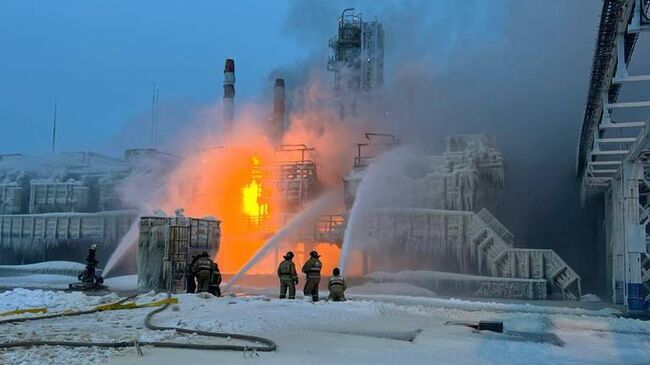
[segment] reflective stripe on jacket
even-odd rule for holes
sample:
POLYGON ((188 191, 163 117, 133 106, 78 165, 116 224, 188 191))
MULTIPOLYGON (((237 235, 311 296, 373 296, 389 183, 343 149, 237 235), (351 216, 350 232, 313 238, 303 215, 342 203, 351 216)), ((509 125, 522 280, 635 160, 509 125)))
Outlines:
POLYGON ((291 261, 286 259, 280 263, 278 269, 278 276, 281 278, 286 278, 297 279, 297 275, 295 267, 295 264, 291 261))
POLYGON ((329 280, 328 284, 328 288, 331 290, 333 286, 341 289, 344 290, 346 289, 346 285, 345 280, 342 276, 338 275, 340 276, 332 276, 329 280))
POLYGON ((213 264, 212 260, 208 257, 202 257, 197 260, 196 266, 198 271, 205 270, 210 270, 210 272, 213 268, 213 264))
POLYGON ((320 272, 322 268, 322 264, 320 260, 316 258, 311 258, 303 265, 302 272, 306 274, 308 275, 306 276, 320 276, 320 272))

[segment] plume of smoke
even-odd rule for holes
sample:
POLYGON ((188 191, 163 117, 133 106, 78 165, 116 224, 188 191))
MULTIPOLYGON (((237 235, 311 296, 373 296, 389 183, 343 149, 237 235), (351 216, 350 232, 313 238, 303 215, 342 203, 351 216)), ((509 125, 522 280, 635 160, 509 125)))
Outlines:
MULTIPOLYGON (((587 1, 567 1, 525 2, 507 0, 458 2, 438 0, 382 1, 355 1, 356 10, 363 12, 364 19, 377 17, 385 27, 385 85, 379 102, 366 108, 388 112, 387 129, 397 132, 403 139, 426 151, 440 153, 444 136, 459 133, 488 133, 496 135, 506 163, 506 199, 498 218, 515 233, 517 247, 553 248, 580 272, 594 272, 592 262, 599 260, 593 245, 598 242, 597 209, 584 210, 580 207, 577 180, 574 176, 575 147, 582 117, 600 3, 587 1)), ((336 19, 348 4, 341 1, 294 1, 284 31, 316 55, 336 29, 336 19)), ((583 275, 585 287, 590 288, 599 280, 596 275, 583 275)), ((304 70, 310 67, 300 66, 294 68, 304 70)))

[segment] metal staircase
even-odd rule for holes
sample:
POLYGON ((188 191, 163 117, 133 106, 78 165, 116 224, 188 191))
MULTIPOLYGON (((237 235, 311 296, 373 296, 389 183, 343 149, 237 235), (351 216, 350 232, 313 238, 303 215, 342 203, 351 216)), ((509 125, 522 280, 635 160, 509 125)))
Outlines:
POLYGON ((517 278, 540 279, 545 279, 553 289, 558 290, 565 300, 579 300, 581 296, 581 287, 580 276, 565 263, 563 259, 552 250, 546 249, 521 249, 511 248, 501 252, 493 262, 493 268, 495 276, 517 278))
POLYGON ((506 243, 511 246, 514 244, 514 235, 493 216, 487 209, 483 208, 477 213, 477 217, 484 223, 506 243))
POLYGON ((565 300, 580 300, 581 294, 581 277, 565 263, 560 256, 550 249, 527 249, 513 248, 514 236, 490 213, 485 208, 475 215, 476 233, 472 238, 472 255, 478 264, 478 273, 486 273, 491 276, 508 278, 531 279, 545 279, 552 291, 559 291, 565 300))

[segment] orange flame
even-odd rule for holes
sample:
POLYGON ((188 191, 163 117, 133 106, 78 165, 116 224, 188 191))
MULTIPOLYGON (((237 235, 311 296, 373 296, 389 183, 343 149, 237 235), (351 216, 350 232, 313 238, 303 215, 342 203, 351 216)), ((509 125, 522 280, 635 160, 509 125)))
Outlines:
MULTIPOLYGON (((220 268, 226 273, 236 273, 254 254, 287 220, 281 198, 276 190, 277 172, 272 168, 282 162, 257 122, 262 118, 249 108, 244 108, 236 122, 236 131, 229 138, 227 146, 206 148, 185 158, 169 179, 162 201, 155 202, 155 206, 170 211, 182 207, 189 216, 198 217, 211 216, 220 219, 222 232, 220 248, 217 257, 220 268)), ((359 136, 364 128, 359 124, 348 123, 338 119, 338 112, 322 106, 318 98, 310 98, 307 108, 299 113, 291 115, 291 127, 284 136, 283 144, 304 144, 315 148, 319 180, 327 189, 340 185, 343 177, 350 169, 355 151, 355 136, 359 136)), ((338 247, 327 244, 291 242, 273 252, 248 273, 255 274, 266 274, 273 273, 286 250, 293 250, 296 254, 296 262, 299 266, 313 247, 322 252, 326 275, 338 262, 338 247)), ((219 137, 206 135, 200 146, 212 146, 219 137)), ((319 95, 318 84, 309 89, 309 94, 319 95)))
POLYGON ((251 173, 253 180, 242 188, 242 205, 243 213, 250 217, 254 224, 259 225, 262 219, 268 216, 269 209, 268 203, 262 201, 265 190, 262 183, 263 175, 259 170, 261 162, 257 156, 253 156, 251 159, 252 168, 251 173))

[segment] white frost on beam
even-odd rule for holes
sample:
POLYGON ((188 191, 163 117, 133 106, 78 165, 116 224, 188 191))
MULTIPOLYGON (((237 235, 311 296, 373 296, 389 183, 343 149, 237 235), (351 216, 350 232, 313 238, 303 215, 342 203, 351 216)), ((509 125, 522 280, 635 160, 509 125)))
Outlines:
POLYGON ((594 150, 593 152, 592 150, 592 155, 627 155, 629 152, 629 150, 594 150))
POLYGON ((598 139, 597 142, 600 143, 632 143, 637 139, 634 137, 624 137, 620 138, 608 138, 598 139))
POLYGON ((645 108, 650 107, 650 101, 638 101, 634 102, 628 102, 610 103, 605 106, 610 109, 625 108, 645 108))
POLYGON ((641 82, 650 81, 650 75, 639 75, 635 76, 629 76, 622 78, 617 78, 613 79, 613 83, 635 82, 641 82))
POLYGON ((622 122, 614 123, 608 122, 610 123, 603 123, 599 126, 601 130, 602 129, 606 129, 627 128, 640 128, 644 126, 645 122, 640 121, 642 122, 622 122))

